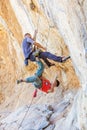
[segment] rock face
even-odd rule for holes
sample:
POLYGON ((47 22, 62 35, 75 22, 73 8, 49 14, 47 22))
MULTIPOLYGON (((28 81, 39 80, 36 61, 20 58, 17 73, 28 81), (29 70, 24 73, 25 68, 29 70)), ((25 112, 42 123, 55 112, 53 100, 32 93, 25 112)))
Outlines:
MULTIPOLYGON (((42 125, 47 125, 40 129, 52 130, 50 129, 59 130, 87 130, 87 117, 86 119, 87 111, 87 104, 86 106, 87 96, 87 54, 87 15, 86 17, 87 10, 86 6, 87 0, 72 0, 68 1, 64 0, 51 0, 49 3, 49 0, 33 0, 29 1, 25 0, 0 0, 0 80, 0 94, 1 112, 0 116, 2 121, 1 121, 2 128, 8 129, 13 128, 12 123, 6 128, 2 123, 3 122, 7 123, 7 119, 10 123, 10 117, 9 113, 13 110, 17 111, 18 107, 21 110, 23 106, 30 103, 34 89, 33 85, 24 84, 20 85, 16 85, 16 81, 17 79, 32 75, 36 70, 37 67, 35 63, 29 62, 29 66, 25 68, 23 62, 24 58, 22 53, 21 44, 24 35, 27 31, 33 35, 35 29, 38 28, 37 41, 47 48, 47 50, 54 54, 59 55, 70 55, 71 59, 66 62, 62 64, 56 62, 50 61, 56 64, 50 68, 45 67, 44 75, 52 82, 56 73, 61 83, 59 89, 56 88, 53 94, 46 95, 39 92, 38 97, 34 100, 34 104, 52 104, 54 108, 59 113, 53 112, 49 120, 54 122, 50 125, 41 118, 42 125), (55 104, 59 105, 56 108, 55 104), (65 95, 68 95, 65 99, 65 95), (55 121, 51 120, 54 119, 55 121), (74 98, 75 95, 75 100, 74 98), (6 118, 5 117, 9 116, 6 118)), ((30 126, 23 125, 23 129, 30 130, 30 126)), ((31 119, 26 118, 25 124, 31 119)), ((38 125, 33 129, 39 130, 38 125)), ((19 129, 16 127, 15 125, 14 129, 19 129)), ((25 108, 22 112, 26 111, 25 108)), ((15 117, 18 118, 16 113, 15 117)), ((20 115, 20 117, 24 115, 20 115)))
POLYGON ((7 117, 7 119, 3 120, 2 119, 2 123, 1 127, 2 129, 5 128, 7 130, 7 129, 11 129, 16 130, 14 129, 19 130, 19 129, 22 130, 29 130, 34 129, 32 130, 37 130, 45 128, 50 125, 49 118, 52 114, 53 112, 49 110, 49 106, 41 105, 37 106, 36 108, 36 106, 28 107, 30 106, 23 107, 20 109, 19 109, 14 113, 7 117), (25 119, 24 116, 24 115, 26 115, 25 119))
MULTIPOLYGON (((69 55, 69 51, 67 46, 65 45, 64 40, 60 34, 59 35, 59 30, 57 29, 55 24, 47 15, 47 13, 45 16, 46 11, 48 8, 49 7, 45 5, 45 11, 44 13, 43 7, 43 3, 40 4, 36 1, 34 1, 35 8, 33 11, 31 8, 31 2, 23 1, 3 1, 1 0, 0 3, 1 6, 0 11, 0 37, 1 41, 0 48, 1 51, 0 52, 1 80, 1 94, 2 92, 4 98, 6 99, 7 98, 13 94, 15 90, 14 91, 14 86, 17 78, 21 77, 25 77, 25 75, 29 75, 33 73, 35 70, 35 65, 30 62, 29 67, 25 68, 23 64, 23 58, 24 60, 22 53, 21 44, 23 36, 24 33, 29 32, 33 35, 34 30, 37 28, 37 24, 38 26, 38 30, 37 41, 41 42, 42 46, 44 44, 45 47, 47 47, 47 50, 57 55, 69 55), (4 90, 5 88, 5 92, 4 90)), ((77 78, 73 68, 70 60, 64 64, 55 63, 56 65, 57 66, 53 68, 55 72, 54 73, 51 78, 51 81, 57 70, 59 73, 58 77, 60 78, 62 84, 65 88, 66 89, 72 87, 78 87, 79 85, 79 83, 78 78, 77 78)), ((52 73, 52 69, 48 69, 46 74, 47 77, 50 78, 49 70, 51 74, 52 73)))

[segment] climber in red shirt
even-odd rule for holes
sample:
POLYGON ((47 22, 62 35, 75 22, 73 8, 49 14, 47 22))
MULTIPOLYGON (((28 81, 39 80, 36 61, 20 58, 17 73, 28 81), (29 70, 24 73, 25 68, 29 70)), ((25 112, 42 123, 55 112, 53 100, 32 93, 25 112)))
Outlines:
POLYGON ((22 83, 20 82, 33 83, 33 85, 34 85, 36 89, 40 89, 42 91, 47 93, 52 92, 54 92, 54 88, 55 86, 59 86, 60 83, 59 82, 57 79, 57 77, 54 78, 56 79, 52 82, 54 83, 52 83, 47 79, 42 76, 43 70, 44 70, 44 66, 42 62, 41 61, 41 60, 37 61, 36 62, 38 66, 38 68, 36 72, 33 76, 29 77, 28 77, 25 79, 23 79, 17 80, 17 84, 22 83))

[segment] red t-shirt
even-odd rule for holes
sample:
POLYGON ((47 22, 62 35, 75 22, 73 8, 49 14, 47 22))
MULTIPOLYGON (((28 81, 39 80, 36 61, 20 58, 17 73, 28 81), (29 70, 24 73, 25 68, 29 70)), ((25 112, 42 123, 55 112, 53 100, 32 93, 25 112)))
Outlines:
POLYGON ((42 79, 42 88, 41 86, 40 90, 46 92, 47 93, 50 88, 51 90, 51 85, 50 81, 46 79, 42 79))

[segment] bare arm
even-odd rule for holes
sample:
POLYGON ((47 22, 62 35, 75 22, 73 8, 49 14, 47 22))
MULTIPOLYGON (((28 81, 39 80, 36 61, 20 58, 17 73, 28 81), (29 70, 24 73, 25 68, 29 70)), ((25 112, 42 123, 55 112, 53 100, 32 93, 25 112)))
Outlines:
MULTIPOLYGON (((39 48, 41 48, 45 50, 47 49, 39 44, 40 43, 34 42, 34 45, 39 48)), ((33 38, 34 41, 36 41, 36 36, 38 31, 36 30, 35 30, 33 38)))
POLYGON ((33 38, 34 41, 36 41, 36 37, 38 32, 39 31, 35 30, 33 38))
POLYGON ((47 49, 38 43, 36 42, 33 44, 39 48, 41 48, 45 50, 47 49))

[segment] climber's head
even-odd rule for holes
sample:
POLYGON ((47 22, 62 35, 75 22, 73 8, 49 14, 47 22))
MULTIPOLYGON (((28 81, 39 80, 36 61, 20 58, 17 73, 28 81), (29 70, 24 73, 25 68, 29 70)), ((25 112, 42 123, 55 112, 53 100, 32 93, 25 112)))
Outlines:
POLYGON ((24 37, 30 37, 31 39, 31 34, 29 33, 25 33, 24 37))

